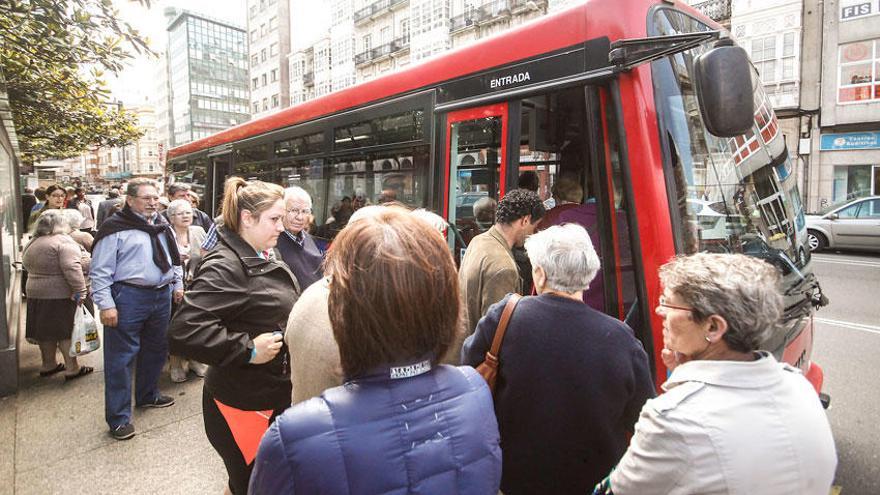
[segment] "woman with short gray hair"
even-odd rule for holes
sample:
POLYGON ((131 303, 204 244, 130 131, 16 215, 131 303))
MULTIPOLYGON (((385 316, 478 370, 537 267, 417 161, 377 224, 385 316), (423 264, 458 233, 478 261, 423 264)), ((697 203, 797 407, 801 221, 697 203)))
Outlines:
POLYGON ((76 209, 70 209, 68 208, 61 211, 67 222, 69 227, 69 235, 81 246, 88 252, 90 252, 94 239, 90 233, 80 230, 80 227, 84 219, 83 215, 76 209))
POLYGON ((662 387, 667 393, 645 404, 630 446, 611 476, 597 488, 596 493, 632 494, 669 493, 736 493, 765 494, 790 493, 824 495, 829 492, 836 468, 836 453, 831 431, 816 391, 797 369, 778 363, 770 353, 757 349, 777 326, 783 307, 779 274, 773 266, 759 259, 739 254, 700 253, 676 258, 661 267, 659 275, 663 290, 655 311, 663 318, 663 361, 672 372, 662 387))
MULTIPOLYGON (((525 247, 531 263, 533 280, 538 295, 521 299, 511 317, 498 356, 500 362, 495 393, 495 407, 503 448, 501 491, 509 495, 536 493, 587 493, 614 465, 625 451, 640 409, 654 393, 647 355, 629 326, 584 304, 582 297, 598 271, 600 263, 587 231, 578 224, 551 227, 526 238, 525 247)), ((485 359, 509 296, 490 308, 462 348, 462 364, 477 366, 485 359)))
POLYGON ((62 211, 51 209, 45 211, 37 218, 32 238, 23 251, 23 264, 29 274, 26 287, 27 292, 26 337, 29 342, 37 343, 41 351, 42 365, 39 376, 47 377, 65 370, 65 380, 76 379, 92 372, 93 368, 79 365, 76 358, 70 355, 71 336, 76 312, 87 296, 86 274, 89 269, 89 257, 83 257, 83 250, 68 234, 70 227, 62 211), (57 351, 61 353, 65 363, 58 363, 56 359, 57 351))

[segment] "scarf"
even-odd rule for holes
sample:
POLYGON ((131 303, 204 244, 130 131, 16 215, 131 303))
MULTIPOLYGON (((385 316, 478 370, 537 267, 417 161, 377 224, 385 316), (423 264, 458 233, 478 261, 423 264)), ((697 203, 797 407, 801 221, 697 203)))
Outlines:
POLYGON ((101 239, 115 233, 127 230, 138 230, 146 233, 150 236, 153 253, 153 260, 157 267, 164 273, 171 269, 172 265, 181 266, 180 258, 175 238, 170 225, 161 215, 156 215, 156 223, 151 225, 143 218, 130 209, 128 203, 121 210, 104 221, 97 233, 92 246, 93 250, 101 239), (159 234, 164 234, 169 251, 170 261, 159 239, 159 234))

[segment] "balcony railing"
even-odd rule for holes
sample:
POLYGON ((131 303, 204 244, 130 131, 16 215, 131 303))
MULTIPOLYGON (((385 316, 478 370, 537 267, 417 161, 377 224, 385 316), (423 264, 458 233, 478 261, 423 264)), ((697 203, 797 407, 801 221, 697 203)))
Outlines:
POLYGON ((409 48, 410 44, 410 37, 411 36, 408 35, 398 38, 393 41, 394 47, 393 52, 397 52, 409 48))
POLYGON ((691 6, 713 20, 720 23, 729 23, 731 15, 731 0, 708 0, 691 6))
POLYGON ((314 84, 314 72, 308 72, 303 74, 303 84, 306 86, 310 86, 314 84))
POLYGON ((510 0, 496 0, 492 2, 484 5, 478 9, 474 9, 459 15, 452 17, 450 24, 450 32, 454 32, 466 29, 478 25, 491 23, 500 21, 509 16, 511 12, 511 4, 510 0))
POLYGON ((372 50, 366 50, 366 51, 356 54, 354 60, 356 65, 363 65, 368 63, 372 61, 373 56, 372 55, 372 50))
POLYGON ((517 13, 526 10, 537 10, 542 12, 546 11, 547 4, 547 0, 509 0, 510 6, 511 11, 517 13))
POLYGON ((409 0, 379 0, 357 11, 353 15, 353 20, 356 25, 365 21, 379 14, 383 14, 390 11, 395 7, 409 0))

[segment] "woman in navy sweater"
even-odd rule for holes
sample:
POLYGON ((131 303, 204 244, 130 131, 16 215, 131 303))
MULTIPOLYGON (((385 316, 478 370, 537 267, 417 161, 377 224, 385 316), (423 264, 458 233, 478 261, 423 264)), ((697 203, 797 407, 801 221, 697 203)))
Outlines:
MULTIPOLYGON (((620 321, 597 311, 583 303, 582 296, 599 269, 599 261, 586 230, 578 224, 549 227, 529 237, 524 244, 533 268, 533 277, 538 296, 522 298, 510 319, 500 352, 500 366, 496 385, 495 408, 500 430, 503 459, 501 490, 507 495, 588 493, 618 461, 625 451, 641 407, 654 393, 647 355, 629 327, 620 321)), ((489 309, 462 348, 462 363, 476 366, 483 361, 490 346, 509 295, 489 309)))

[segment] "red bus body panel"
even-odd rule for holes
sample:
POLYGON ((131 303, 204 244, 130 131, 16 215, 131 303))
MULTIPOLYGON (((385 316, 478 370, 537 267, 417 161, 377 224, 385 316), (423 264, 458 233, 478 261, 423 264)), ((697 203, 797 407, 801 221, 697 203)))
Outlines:
MULTIPOLYGON (((503 65, 581 44, 591 39, 606 37, 611 40, 646 37, 650 8, 662 4, 655 0, 634 0, 626 3, 626 13, 618 0, 589 0, 584 3, 537 19, 524 25, 381 77, 324 96, 175 148, 169 151, 167 157, 171 159, 241 140, 409 93, 461 77, 476 74, 503 65)), ((650 63, 618 75, 625 133, 620 140, 626 144, 632 175, 638 238, 641 250, 648 307, 652 310, 660 295, 658 268, 676 254, 663 166, 663 160, 650 63)), ((654 345, 652 351, 656 369, 656 382, 658 386, 666 380, 667 372, 659 355, 663 347, 662 320, 653 310, 649 315, 654 345)), ((812 323, 785 349, 785 360, 793 364, 790 354, 810 353, 812 345, 812 323)), ((822 371, 817 365, 808 362, 805 372, 817 389, 821 389, 822 371)), ((448 213, 449 169, 447 161, 443 177, 445 188, 442 193, 443 217, 448 213)), ((722 28, 682 2, 674 2, 675 8, 692 14, 718 29, 722 28)), ((611 107, 603 90, 603 109, 611 107)), ((506 179, 502 170, 501 181, 506 179)), ((506 129, 506 103, 504 115, 506 129)))

